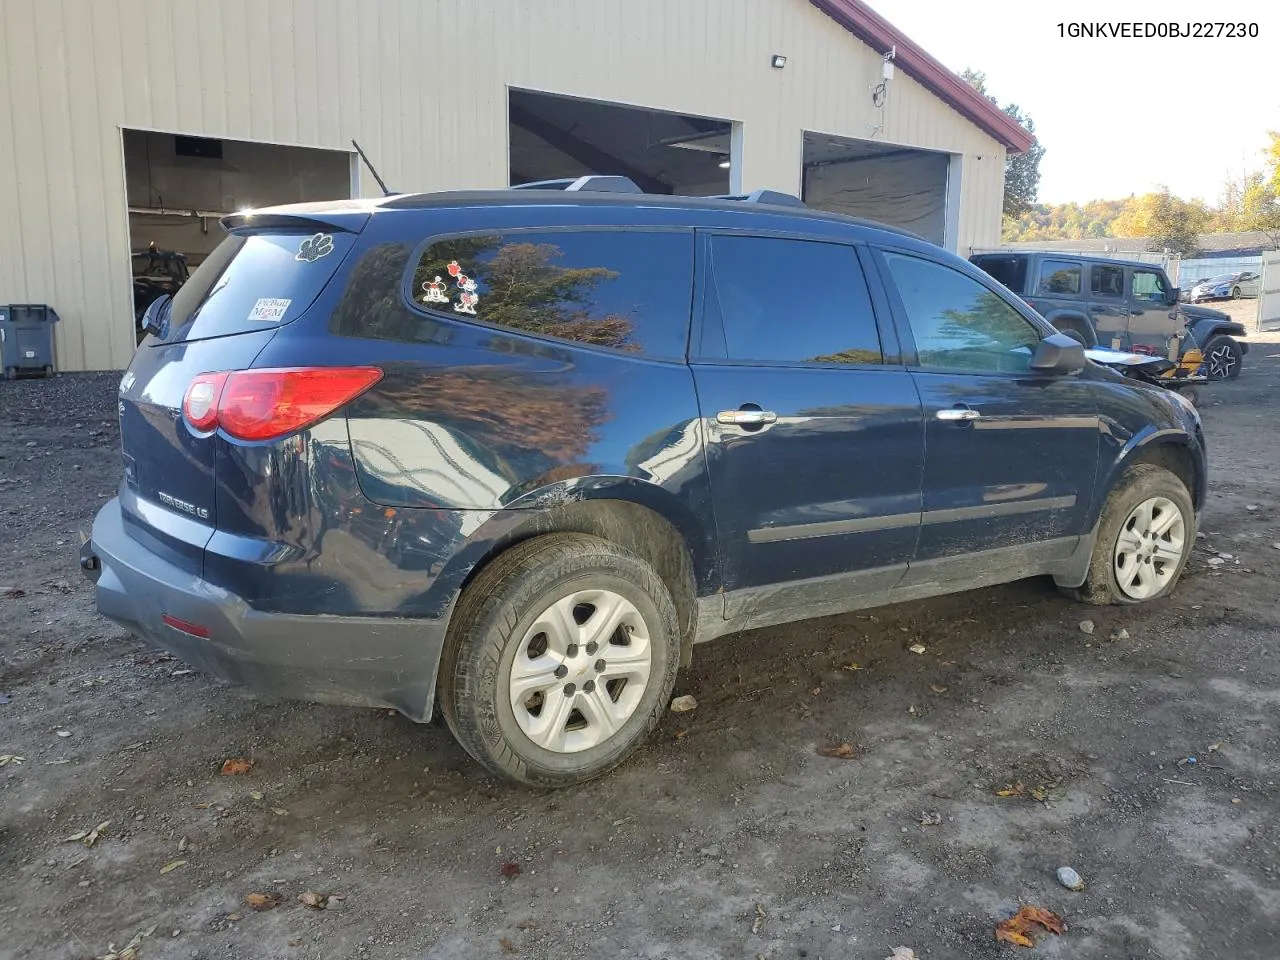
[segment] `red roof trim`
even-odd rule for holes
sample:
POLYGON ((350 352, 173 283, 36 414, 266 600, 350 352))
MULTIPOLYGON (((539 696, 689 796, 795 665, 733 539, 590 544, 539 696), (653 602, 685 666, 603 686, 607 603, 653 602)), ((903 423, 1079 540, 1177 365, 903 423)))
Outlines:
POLYGON ((896 46, 895 64, 964 116, 1014 152, 1023 152, 1031 146, 1033 139, 1022 127, 868 6, 861 0, 809 0, 818 8, 855 36, 882 54, 896 46))

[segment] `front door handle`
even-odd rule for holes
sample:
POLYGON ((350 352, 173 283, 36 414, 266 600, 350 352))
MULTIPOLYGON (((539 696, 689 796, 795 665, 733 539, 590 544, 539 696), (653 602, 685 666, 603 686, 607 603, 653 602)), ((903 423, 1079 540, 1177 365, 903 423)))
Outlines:
POLYGON ((956 407, 958 408, 940 409, 935 412, 935 419, 944 422, 964 422, 977 420, 981 418, 981 413, 977 410, 964 407, 956 407))
POLYGON ((722 411, 716 414, 717 422, 721 424, 743 426, 757 426, 775 423, 777 419, 777 413, 770 411, 763 410, 756 408, 722 411))

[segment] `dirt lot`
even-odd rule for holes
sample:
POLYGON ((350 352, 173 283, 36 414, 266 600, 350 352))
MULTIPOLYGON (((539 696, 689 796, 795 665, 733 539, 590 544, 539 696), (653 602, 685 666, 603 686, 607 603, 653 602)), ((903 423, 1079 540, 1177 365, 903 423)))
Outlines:
POLYGON ((97 958, 142 932, 141 958, 716 957, 880 960, 901 944, 922 957, 979 959, 1023 952, 993 939, 993 926, 1023 903, 1062 913, 1068 929, 1027 956, 1189 960, 1274 958, 1280 921, 1280 620, 1275 579, 1280 572, 1280 333, 1255 338, 1241 380, 1212 388, 1202 403, 1213 464, 1206 534, 1174 599, 1157 607, 1095 610, 1071 604, 1041 581, 743 635, 700 648, 682 687, 700 701, 695 713, 670 715, 651 744, 606 780, 547 796, 485 778, 440 727, 419 727, 386 712, 257 702, 190 672, 97 616, 75 561, 80 537, 119 477, 113 375, 63 376, 51 382, 0 383, 0 753, 26 758, 0 767, 0 958, 97 958), (1088 889, 1070 893, 1053 876, 1066 863, 1082 873, 1088 889), (321 911, 297 902, 306 890, 346 895, 321 911), (282 906, 258 913, 244 903, 248 893, 281 894, 282 906), (845 740, 856 749, 850 761, 818 756, 817 748, 845 740), (224 759, 252 759, 248 775, 221 776, 224 759), (64 839, 108 821, 96 844, 64 839), (1021 782, 1023 795, 996 795, 1021 782))

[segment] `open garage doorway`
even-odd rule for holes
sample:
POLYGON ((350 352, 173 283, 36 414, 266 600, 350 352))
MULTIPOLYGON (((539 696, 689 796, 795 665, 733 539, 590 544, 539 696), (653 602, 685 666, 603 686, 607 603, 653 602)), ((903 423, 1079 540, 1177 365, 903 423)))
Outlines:
POLYGON ((731 157, 731 123, 721 120, 514 89, 509 91, 509 183, 514 184, 595 174, 628 176, 647 193, 705 196, 729 193, 731 157))
POLYGON ((357 195, 357 170, 352 152, 126 129, 122 131, 133 285, 135 334, 141 340, 140 317, 148 304, 162 294, 175 292, 224 236, 217 218, 239 210, 286 203, 350 198, 357 195))
POLYGON ((803 200, 812 207, 871 220, 910 231, 936 244, 946 245, 948 223, 953 223, 957 211, 948 209, 959 201, 948 192, 951 154, 907 148, 887 144, 808 133, 804 134, 804 163, 803 200))

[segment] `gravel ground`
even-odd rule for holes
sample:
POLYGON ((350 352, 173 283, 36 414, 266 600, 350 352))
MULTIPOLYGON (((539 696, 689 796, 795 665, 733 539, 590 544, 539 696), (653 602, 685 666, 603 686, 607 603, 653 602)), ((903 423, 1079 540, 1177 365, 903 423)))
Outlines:
POLYGON ((981 960, 1018 951, 993 939, 994 925, 1025 903, 1061 913, 1067 929, 1027 954, 1049 958, 1274 959, 1280 919, 1280 663, 1276 576, 1280 571, 1280 450, 1275 425, 1280 384, 1280 333, 1255 338, 1241 379, 1209 388, 1202 402, 1213 469, 1205 532, 1177 595, 1156 607, 1093 609, 1071 604, 1042 581, 740 635, 698 649, 681 691, 697 696, 695 712, 669 716, 651 743, 608 779, 548 795, 487 779, 439 726, 421 727, 386 712, 255 701, 191 672, 97 616, 76 564, 78 542, 120 475, 112 375, 66 375, 49 382, 0 382, 0 754, 24 757, 0 767, 0 959, 101 957, 141 933, 141 958, 805 957, 880 960, 904 945, 921 957, 981 960), (1085 878, 1084 892, 1064 890, 1053 873, 1067 863, 1085 878), (245 902, 249 894, 279 894, 282 905, 259 913, 245 902), (251 759, 247 775, 220 775, 226 758, 251 759), (297 901, 306 891, 336 895, 320 910, 297 901), (850 743, 853 759, 821 757, 820 747, 850 743), (107 822, 96 842, 65 839, 107 822))

